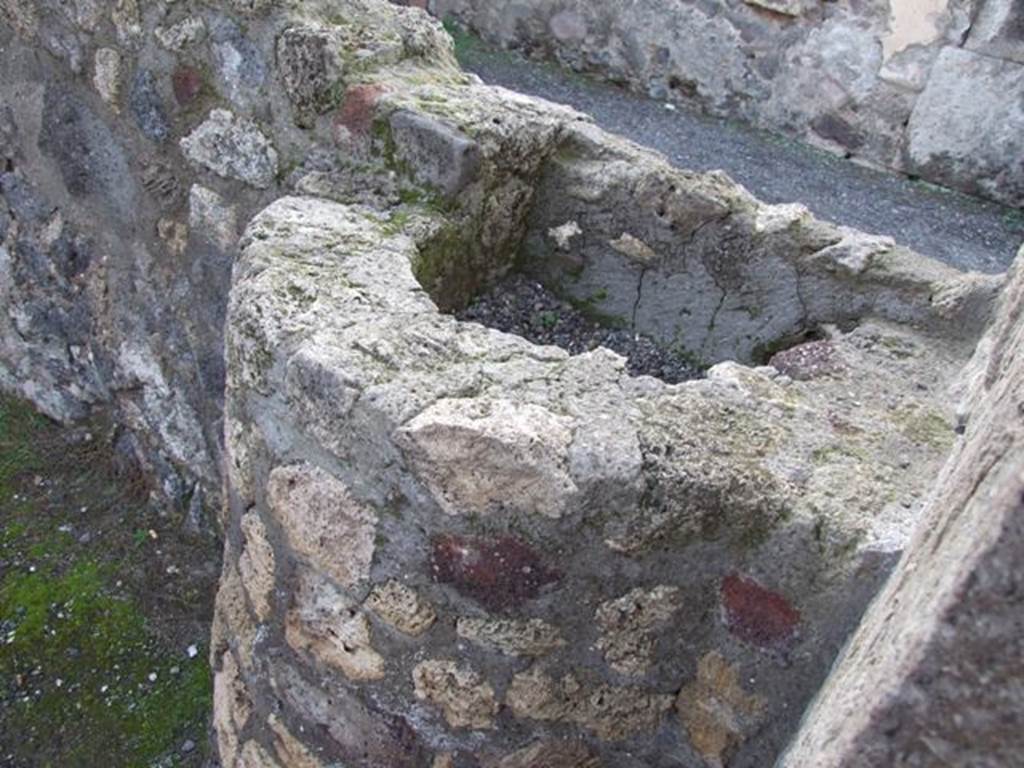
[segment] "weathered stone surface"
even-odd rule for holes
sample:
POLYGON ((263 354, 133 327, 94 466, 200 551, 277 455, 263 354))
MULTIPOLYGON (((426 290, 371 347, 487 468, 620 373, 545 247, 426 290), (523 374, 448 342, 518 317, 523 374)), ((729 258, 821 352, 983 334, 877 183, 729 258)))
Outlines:
POLYGON ((190 161, 206 168, 223 177, 238 180, 261 189, 269 187, 274 180, 278 166, 278 154, 269 139, 250 121, 236 116, 227 110, 215 109, 193 132, 181 140, 181 148, 190 161))
MULTIPOLYGON (((548 57, 576 71, 589 71, 659 99, 695 104, 714 113, 749 120, 843 153, 1016 205, 1021 202, 1020 185, 1024 172, 1016 161, 1021 152, 1005 139, 1015 130, 1006 123, 1014 108, 1010 100, 998 107, 985 92, 1015 92, 1012 82, 983 83, 979 72, 980 93, 958 95, 948 89, 928 99, 936 116, 922 132, 938 145, 947 143, 939 113, 943 105, 955 104, 954 110, 979 128, 977 139, 957 139, 952 159, 922 162, 905 148, 915 140, 906 122, 932 70, 937 58, 962 55, 961 46, 990 58, 992 77, 1002 79, 1010 63, 1024 63, 1019 10, 1011 0, 981 0, 972 4, 951 0, 894 0, 888 3, 826 6, 805 0, 748 0, 744 3, 710 4, 684 0, 667 5, 660 0, 638 0, 625 6, 615 0, 557 3, 546 0, 520 0, 512 11, 484 0, 433 0, 429 10, 440 19, 455 19, 483 37, 503 47, 548 57)), ((964 85, 976 76, 964 69, 957 76, 964 85)))
POLYGON ((276 521, 285 531, 292 549, 313 567, 334 579, 343 586, 353 586, 368 578, 375 547, 374 542, 377 515, 372 509, 356 500, 345 485, 319 468, 307 465, 277 467, 270 473, 267 489, 268 504, 276 521))
POLYGON ((267 725, 272 734, 273 749, 280 763, 288 768, 322 768, 323 763, 314 756, 288 729, 277 715, 271 714, 268 718, 267 725))
POLYGON ((838 373, 844 369, 843 363, 839 358, 835 345, 826 340, 797 345, 774 355, 767 362, 781 373, 795 380, 809 380, 838 373))
POLYGON ((274 552, 267 538, 266 526, 255 511, 251 511, 242 517, 240 524, 244 539, 242 551, 238 563, 239 574, 259 621, 264 621, 270 616, 275 580, 275 559, 274 552))
POLYGON ((226 252, 234 248, 238 238, 237 209, 212 190, 199 185, 193 185, 189 191, 189 227, 196 237, 200 238, 216 246, 226 252))
POLYGON ((438 617, 431 603, 413 589, 396 580, 390 580, 384 584, 375 586, 366 600, 366 606, 386 622, 401 632, 413 636, 418 636, 429 630, 438 617))
POLYGON ((487 729, 494 727, 494 719, 499 707, 492 686, 484 680, 471 668, 447 660, 428 660, 417 665, 412 672, 416 698, 428 701, 441 709, 448 724, 454 728, 487 729))
POLYGON ((729 757, 736 747, 749 737, 765 716, 765 702, 761 697, 747 693, 739 682, 739 671, 737 665, 731 665, 715 650, 700 658, 697 667, 697 678, 680 691, 676 706, 681 722, 694 748, 710 766, 729 765, 729 757))
POLYGON ((1024 202, 1024 107, 1019 100, 1007 99, 1005 95, 1024 91, 1024 64, 996 59, 957 48, 946 48, 940 54, 931 72, 927 85, 916 104, 909 123, 909 155, 914 171, 931 179, 1016 203, 1024 202))
POLYGON ((427 486, 443 511, 450 515, 487 514, 501 510, 518 511, 555 518, 560 517, 577 489, 568 471, 568 451, 572 438, 572 421, 538 406, 517 404, 509 401, 441 400, 403 427, 397 435, 414 470, 427 486))
POLYGON ((570 674, 558 680, 536 666, 513 677, 507 693, 506 703, 514 715, 519 718, 575 724, 592 732, 602 740, 615 741, 629 738, 655 730, 673 701, 671 696, 653 693, 638 687, 586 686, 570 674))
POLYGON ((965 45, 967 49, 997 58, 1008 59, 1024 64, 1024 36, 1021 31, 1024 27, 1024 13, 1019 4, 1009 0, 988 0, 981 4, 976 17, 972 21, 965 45))
POLYGON ((337 98, 337 85, 342 73, 343 66, 338 56, 336 37, 328 28, 297 27, 285 30, 277 40, 277 64, 283 84, 296 109, 296 122, 301 126, 310 126, 315 118, 333 106, 337 98))
POLYGON ((162 46, 176 52, 180 52, 202 41, 206 35, 206 26, 204 20, 198 16, 189 16, 167 27, 157 27, 154 31, 155 36, 162 46))
POLYGON ((116 49, 108 48, 101 48, 96 51, 95 56, 93 83, 97 91, 103 99, 116 110, 121 87, 122 67, 122 61, 120 53, 116 49))
POLYGON ((567 645, 558 628, 538 619, 526 620, 488 619, 466 617, 460 617, 456 623, 456 632, 458 636, 486 648, 492 649, 511 656, 541 657, 567 645))
POLYGON ((518 608, 525 602, 538 596, 542 589, 559 581, 562 575, 524 542, 514 537, 504 537, 494 540, 461 537, 446 535, 433 540, 430 566, 434 577, 439 583, 452 585, 460 592, 474 599, 491 610, 497 611, 518 608))
POLYGON ((964 413, 965 431, 941 473, 917 531, 893 575, 871 608, 812 706, 780 765, 796 768, 812 762, 825 768, 893 764, 916 765, 945 764, 990 766, 1014 764, 1024 746, 1020 681, 1024 672, 1020 619, 1022 612, 1021 566, 1024 561, 1024 431, 1021 420, 1024 398, 1024 269, 1018 256, 998 317, 967 370, 964 413))
POLYGON ((595 621, 602 633, 596 646, 604 655, 606 661, 613 670, 625 675, 644 675, 654 659, 655 638, 654 631, 663 627, 682 606, 682 597, 677 587, 659 586, 649 590, 638 588, 620 597, 601 604, 595 615, 595 621))
MULTIPOLYGON (((210 655, 219 676, 217 718, 225 761, 418 768, 446 758, 456 768, 510 759, 653 766, 696 762, 689 732, 667 710, 710 647, 719 649, 770 716, 738 737, 727 712, 750 701, 709 695, 708 743, 739 768, 771 765, 908 537, 959 422, 946 389, 974 347, 1001 279, 962 275, 883 241, 819 222, 798 206, 764 206, 723 175, 673 170, 662 158, 604 133, 575 112, 485 86, 456 70, 448 37, 420 11, 369 0, 276 4, 244 19, 219 0, 202 4, 208 39, 175 55, 154 36, 199 8, 122 5, 118 30, 96 9, 2 1, 18 13, 17 35, 0 29, 0 388, 28 395, 50 415, 67 420, 100 410, 120 425, 118 441, 143 458, 172 514, 195 514, 203 499, 220 508, 227 548, 210 655), (624 359, 602 348, 575 356, 443 315, 516 268, 607 319, 714 365, 703 380, 674 385, 630 375, 624 359), (323 30, 344 71, 325 113, 299 127, 277 54, 282 31, 323 30), (146 99, 130 106, 127 89, 138 71, 149 71, 172 133, 214 155, 226 174, 145 135, 146 99), (99 48, 122 51, 122 115, 102 105, 80 64, 99 48), (211 110, 227 133, 257 126, 263 141, 198 141, 211 110), (409 162, 436 142, 452 165, 409 162), (417 699, 413 672, 424 660, 445 661, 420 671, 426 699, 417 699), (677 590, 656 609, 646 599, 659 584, 677 590), (446 705, 459 723, 484 714, 490 728, 451 725, 446 705), (50 29, 75 15, 92 27, 50 29), (788 346, 813 337, 813 355, 788 346), (268 186, 234 183, 251 172, 268 186)), ((868 71, 879 60, 874 8, 842 5, 821 6, 795 22, 736 2, 715 15, 684 2, 687 28, 665 23, 666 5, 644 0, 604 17, 583 4, 558 6, 557 35, 595 53, 615 38, 611 68, 648 70, 663 90, 703 92, 724 108, 738 89, 749 104, 766 97, 765 80, 813 69, 814 78, 792 77, 791 108, 821 103, 812 123, 833 141, 871 141, 859 105, 894 105, 908 117, 916 66, 929 67, 928 50, 907 65, 906 92, 868 71), (786 44, 751 50, 768 24, 786 44), (652 49, 628 27, 665 37, 652 49)), ((324 94, 320 58, 290 69, 297 94, 324 94)), ((900 42, 943 31, 945 15, 909 33, 900 14, 900 42)))
POLYGON ((213 694, 213 723, 217 734, 218 748, 221 760, 224 765, 235 765, 235 759, 238 752, 238 734, 244 727, 252 711, 252 703, 249 698, 237 664, 231 652, 226 652, 220 656, 220 669, 214 673, 213 694))
POLYGON ((268 79, 267 61, 271 52, 265 51, 243 32, 242 27, 230 18, 219 16, 209 26, 210 44, 213 56, 214 72, 217 88, 236 108, 247 110, 259 103, 262 90, 268 79))
POLYGON ((449 196, 455 196, 476 179, 480 169, 481 159, 481 149, 470 139, 451 127, 434 118, 406 111, 395 112, 389 120, 397 158, 410 165, 418 179, 449 196))
POLYGON ((373 648, 369 622, 357 604, 320 576, 303 573, 291 608, 285 620, 285 640, 294 650, 310 654, 315 660, 340 671, 349 681, 362 682, 382 679, 385 673, 385 659, 373 648))

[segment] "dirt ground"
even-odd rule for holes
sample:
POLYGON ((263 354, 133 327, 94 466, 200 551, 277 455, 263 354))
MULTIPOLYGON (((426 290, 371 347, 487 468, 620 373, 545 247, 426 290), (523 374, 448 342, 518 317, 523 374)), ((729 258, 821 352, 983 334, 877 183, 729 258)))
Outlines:
POLYGON ((189 532, 183 525, 183 513, 158 509, 148 501, 150 492, 142 478, 112 451, 116 432, 100 420, 71 429, 54 425, 18 401, 0 397, 0 766, 69 768, 102 765, 114 767, 203 766, 210 761, 209 723, 211 684, 207 645, 221 549, 213 534, 189 532))

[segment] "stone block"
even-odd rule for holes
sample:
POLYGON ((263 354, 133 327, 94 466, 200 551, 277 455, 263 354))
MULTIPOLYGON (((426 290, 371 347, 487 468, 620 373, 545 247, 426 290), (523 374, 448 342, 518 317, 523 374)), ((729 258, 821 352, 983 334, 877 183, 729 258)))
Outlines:
POLYGON ((993 58, 971 51, 948 47, 941 52, 933 67, 926 87, 916 102, 909 124, 909 158, 913 172, 951 186, 996 198, 1012 205, 1024 205, 1024 101, 1008 95, 1024 93, 1024 64, 993 58))

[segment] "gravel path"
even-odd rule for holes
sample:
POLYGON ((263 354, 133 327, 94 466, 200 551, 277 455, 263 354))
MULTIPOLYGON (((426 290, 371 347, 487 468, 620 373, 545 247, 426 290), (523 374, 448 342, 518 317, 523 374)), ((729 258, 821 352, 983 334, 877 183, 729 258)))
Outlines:
POLYGON ((600 126, 664 153, 676 166, 701 170, 722 169, 766 202, 802 202, 821 218, 874 233, 892 236, 901 244, 964 269, 995 273, 1007 268, 1024 238, 1024 212, 863 167, 794 141, 736 123, 710 117, 681 108, 670 110, 664 104, 548 65, 531 62, 517 56, 487 48, 484 44, 462 40, 458 50, 463 66, 487 82, 571 106, 592 116, 600 126))

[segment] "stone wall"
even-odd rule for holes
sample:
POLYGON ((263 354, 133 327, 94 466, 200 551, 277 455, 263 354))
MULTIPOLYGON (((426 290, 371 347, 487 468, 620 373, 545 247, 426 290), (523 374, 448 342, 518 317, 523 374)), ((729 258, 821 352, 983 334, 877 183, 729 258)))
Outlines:
POLYGON ((739 118, 802 138, 840 153, 1013 205, 1024 204, 1024 111, 1015 95, 1024 92, 1024 12, 1011 0, 897 0, 865 2, 805 0, 641 0, 625 3, 614 0, 525 0, 497 3, 486 0, 417 0, 408 4, 427 7, 440 18, 454 18, 492 42, 626 84, 659 99, 695 104, 713 114, 739 118))
POLYGON ((1020 681, 1024 678, 1024 569, 1024 259, 1019 257, 1002 301, 1002 309, 970 367, 962 413, 967 430, 943 470, 917 533, 889 582, 874 603, 809 713, 782 766, 803 766, 954 765, 1005 766, 1019 761, 1024 727, 1020 681))
POLYGON ((119 442, 153 469, 166 497, 180 504, 223 491, 224 567, 211 643, 219 749, 224 767, 399 766, 765 766, 782 751, 844 642, 911 535, 926 491, 956 440, 954 401, 945 394, 978 342, 1004 278, 961 273, 882 240, 816 220, 799 206, 765 206, 724 176, 674 170, 661 157, 601 131, 574 111, 482 85, 458 70, 448 35, 424 13, 375 0, 58 3, 0 0, 3 69, 0 121, 0 386, 25 394, 58 419, 107 408, 120 425, 119 442), (513 270, 525 271, 592 313, 712 365, 706 379, 678 385, 626 374, 624 360, 602 348, 575 357, 447 315, 513 270))
MULTIPOLYGON (((690 174, 599 130, 571 111, 480 85, 454 71, 445 57, 432 66, 400 57, 363 70, 346 87, 340 110, 345 150, 405 189, 395 197, 351 199, 338 172, 316 173, 254 217, 241 240, 227 323, 227 547, 213 643, 218 736, 226 765, 483 766, 764 766, 774 760, 913 528, 920 499, 954 439, 954 412, 944 392, 976 344, 1000 279, 961 274, 888 243, 817 221, 798 206, 765 206, 720 174, 690 174), (625 360, 602 349, 576 357, 445 315, 515 267, 529 271, 603 315, 668 341, 686 331, 685 347, 717 362, 814 326, 829 338, 773 355, 771 368, 721 362, 701 381, 675 386, 625 373, 625 360)), ((384 19, 375 32, 386 39, 397 21, 384 19)))

